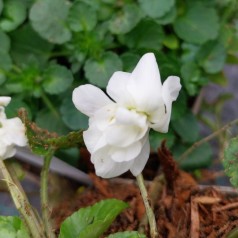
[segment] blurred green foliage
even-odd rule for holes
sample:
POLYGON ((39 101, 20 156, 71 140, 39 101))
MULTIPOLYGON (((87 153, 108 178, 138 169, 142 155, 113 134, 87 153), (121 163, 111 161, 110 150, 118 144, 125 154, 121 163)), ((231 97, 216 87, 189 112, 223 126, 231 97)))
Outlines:
MULTIPOLYGON (((9 104, 11 113, 21 106, 27 107, 28 113, 40 126, 63 135, 69 131, 87 128, 87 118, 75 109, 70 99, 72 91, 75 87, 88 82, 104 89, 113 72, 121 70, 128 71, 132 70, 141 56, 146 52, 155 52, 160 69, 162 80, 171 75, 181 76, 183 89, 178 99, 174 104, 170 132, 164 136, 168 138, 169 146, 177 151, 188 147, 199 138, 197 119, 192 115, 190 107, 192 101, 198 94, 201 87, 212 81, 224 85, 226 80, 222 72, 225 63, 237 63, 238 41, 238 0, 159 0, 70 0, 0 0, 0 94, 12 96, 14 100, 9 104)), ((154 132, 151 136, 152 146, 156 150, 163 135, 154 132)))

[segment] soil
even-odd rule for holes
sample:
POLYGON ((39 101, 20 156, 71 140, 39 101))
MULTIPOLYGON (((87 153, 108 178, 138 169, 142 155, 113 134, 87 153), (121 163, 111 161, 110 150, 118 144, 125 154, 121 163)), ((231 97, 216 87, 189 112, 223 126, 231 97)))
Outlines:
MULTIPOLYGON (((238 226, 238 196, 234 196, 220 191, 212 187, 201 188, 190 174, 179 170, 173 159, 171 154, 163 144, 158 153, 161 167, 163 171, 155 176, 152 181, 147 182, 148 191, 150 195, 151 203, 154 208, 160 238, 225 238, 232 229, 238 226)), ((106 237, 109 234, 124 231, 138 230, 144 233, 149 237, 149 231, 143 203, 139 190, 134 179, 122 178, 107 180, 99 178, 92 173, 91 176, 94 182, 94 187, 86 188, 82 191, 77 193, 70 200, 69 198, 53 209, 52 217, 55 222, 56 233, 58 233, 60 225, 64 219, 80 208, 91 205, 103 199, 116 198, 128 202, 130 207, 120 214, 107 231, 102 237, 106 237)), ((146 173, 150 176, 154 173, 146 173)))

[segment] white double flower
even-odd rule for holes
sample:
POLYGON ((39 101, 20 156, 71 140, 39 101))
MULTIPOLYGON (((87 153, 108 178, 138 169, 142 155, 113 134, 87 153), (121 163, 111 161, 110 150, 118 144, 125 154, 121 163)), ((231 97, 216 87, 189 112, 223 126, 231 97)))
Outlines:
POLYGON ((16 150, 15 146, 26 146, 27 144, 27 139, 25 135, 25 128, 22 122, 19 118, 15 117, 16 118, 7 119, 6 116, 4 108, 8 105, 11 99, 10 97, 0 97, 0 159, 4 159, 12 157, 15 154, 16 150))
POLYGON ((121 72, 119 71, 114 73, 109 81, 106 90, 110 98, 100 89, 92 85, 87 84, 80 86, 73 91, 73 101, 77 109, 89 117, 89 129, 83 132, 83 136, 86 146, 91 154, 91 160, 95 167, 96 174, 104 178, 116 177, 129 170, 136 176, 141 173, 149 157, 150 149, 148 136, 150 128, 163 133, 167 133, 171 115, 172 102, 176 100, 181 87, 179 78, 175 76, 169 76, 162 86, 158 66, 155 57, 153 53, 146 53, 140 60, 132 73, 121 72))

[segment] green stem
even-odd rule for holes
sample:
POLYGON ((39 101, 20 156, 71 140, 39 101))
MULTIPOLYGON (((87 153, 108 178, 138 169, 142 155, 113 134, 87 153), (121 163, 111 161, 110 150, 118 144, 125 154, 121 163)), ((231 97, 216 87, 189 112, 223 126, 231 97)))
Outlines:
POLYGON ((18 183, 13 179, 4 162, 0 157, 0 167, 4 178, 6 182, 11 195, 14 203, 17 209, 22 216, 27 227, 32 237, 37 238, 41 238, 45 237, 42 231, 42 229, 28 200, 19 183, 18 183))
POLYGON ((142 174, 138 174, 140 175, 136 176, 137 181, 141 194, 145 207, 145 208, 147 215, 150 227, 150 232, 151 238, 157 238, 158 236, 158 232, 155 217, 152 208, 151 209, 150 205, 146 188, 144 182, 144 180, 142 174))
POLYGON ((41 205, 43 221, 44 226, 47 237, 48 238, 55 238, 55 235, 51 226, 49 210, 48 195, 48 180, 49 168, 52 157, 54 153, 54 150, 49 150, 47 154, 44 158, 44 162, 43 167, 41 173, 41 188, 40 192, 41 198, 41 205))

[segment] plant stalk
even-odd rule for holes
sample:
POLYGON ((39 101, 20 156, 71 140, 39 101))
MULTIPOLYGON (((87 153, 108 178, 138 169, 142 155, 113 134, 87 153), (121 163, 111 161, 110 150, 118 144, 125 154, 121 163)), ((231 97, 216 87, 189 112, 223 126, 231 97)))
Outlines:
POLYGON ((15 205, 17 209, 23 218, 29 232, 30 232, 31 236, 31 237, 38 238, 43 238, 45 237, 42 231, 41 225, 37 219, 35 214, 23 190, 20 186, 20 184, 15 181, 14 180, 11 175, 3 160, 0 157, 0 166, 4 179, 6 182, 12 198, 15 205))
POLYGON ((55 235, 52 228, 50 220, 49 208, 48 195, 48 180, 49 168, 52 157, 54 153, 54 150, 49 150, 47 154, 44 158, 44 162, 41 173, 41 188, 40 192, 41 200, 41 205, 43 222, 47 238, 55 238, 55 235))
POLYGON ((147 191, 145 186, 143 177, 141 173, 137 176, 136 177, 137 181, 139 189, 140 189, 141 194, 145 207, 145 208, 147 215, 150 227, 150 232, 151 238, 158 238, 158 232, 155 217, 154 213, 150 205, 148 196, 147 191))
POLYGON ((203 144, 218 136, 221 133, 225 131, 229 128, 236 124, 238 124, 238 119, 236 119, 232 121, 225 125, 221 128, 216 131, 208 136, 204 138, 199 141, 196 142, 181 155, 177 160, 178 163, 182 162, 185 158, 186 159, 189 154, 190 154, 197 148, 203 144))

